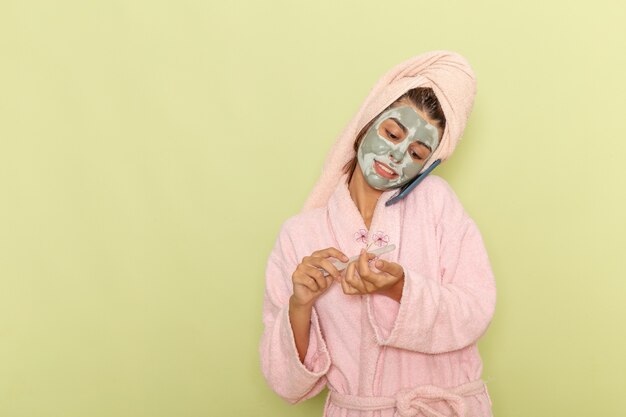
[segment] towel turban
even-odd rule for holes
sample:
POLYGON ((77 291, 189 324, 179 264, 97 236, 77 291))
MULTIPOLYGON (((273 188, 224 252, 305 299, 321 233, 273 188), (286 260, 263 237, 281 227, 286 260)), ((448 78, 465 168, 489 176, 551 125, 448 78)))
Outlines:
POLYGON ((440 159, 442 163, 450 157, 461 137, 472 109, 476 92, 476 81, 474 73, 467 60, 459 54, 451 51, 438 50, 424 53, 410 58, 393 67, 380 78, 371 90, 355 115, 336 140, 327 155, 319 178, 304 204, 302 211, 326 205, 343 174, 342 167, 355 156, 353 145, 359 131, 370 121, 410 89, 418 87, 431 87, 439 101, 446 118, 446 124, 440 144, 420 171, 427 169, 435 160, 440 159))

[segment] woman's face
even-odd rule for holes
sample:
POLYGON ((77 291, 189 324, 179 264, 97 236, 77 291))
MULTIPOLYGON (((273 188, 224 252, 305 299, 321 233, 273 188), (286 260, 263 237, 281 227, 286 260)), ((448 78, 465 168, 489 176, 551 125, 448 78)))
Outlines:
POLYGON ((379 191, 399 187, 416 177, 428 158, 435 150, 439 144, 440 132, 432 120, 410 102, 402 100, 394 103, 391 108, 382 113, 374 122, 365 134, 359 146, 357 154, 359 165, 368 184, 379 191))

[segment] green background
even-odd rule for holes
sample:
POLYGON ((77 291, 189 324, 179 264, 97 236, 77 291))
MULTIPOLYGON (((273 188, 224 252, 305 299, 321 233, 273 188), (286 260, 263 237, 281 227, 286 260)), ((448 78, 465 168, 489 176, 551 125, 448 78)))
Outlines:
POLYGON ((480 228, 497 278, 498 300, 494 320, 479 345, 496 417, 621 416, 626 414, 625 274, 626 104, 626 7, 623 2, 603 0, 578 4, 565 1, 388 1, 244 1, 1 1, 0 12, 0 416, 133 416, 321 416, 324 395, 291 407, 269 389, 261 374, 258 356, 265 263, 282 221, 299 211, 318 176, 328 149, 380 76, 403 59, 433 49, 450 49, 465 55, 477 72, 478 92, 467 130, 453 157, 434 171, 449 182, 480 228))

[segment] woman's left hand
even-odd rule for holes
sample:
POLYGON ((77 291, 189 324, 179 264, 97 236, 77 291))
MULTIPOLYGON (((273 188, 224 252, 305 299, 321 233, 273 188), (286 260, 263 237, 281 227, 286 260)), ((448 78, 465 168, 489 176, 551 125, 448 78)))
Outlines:
POLYGON ((382 272, 376 272, 371 269, 368 263, 368 258, 372 258, 376 255, 374 255, 362 250, 358 259, 349 264, 341 281, 342 288, 344 293, 350 295, 359 295, 377 293, 388 296, 399 302, 401 298, 404 281, 404 270, 402 266, 396 263, 379 259, 375 261, 374 266, 382 272))

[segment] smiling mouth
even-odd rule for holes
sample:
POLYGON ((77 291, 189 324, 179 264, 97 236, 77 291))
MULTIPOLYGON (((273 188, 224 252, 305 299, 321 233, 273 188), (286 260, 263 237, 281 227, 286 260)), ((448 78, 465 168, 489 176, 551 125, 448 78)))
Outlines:
POLYGON ((394 179, 400 176, 388 166, 376 160, 374 160, 373 165, 374 170, 381 176, 388 179, 394 179))

